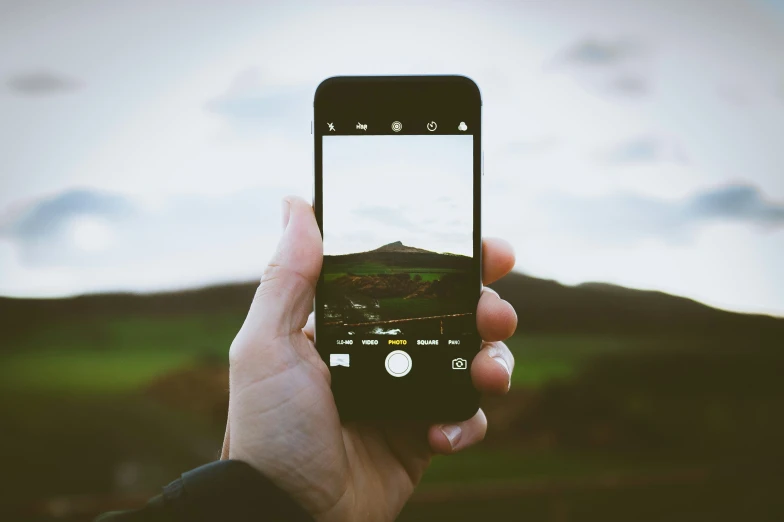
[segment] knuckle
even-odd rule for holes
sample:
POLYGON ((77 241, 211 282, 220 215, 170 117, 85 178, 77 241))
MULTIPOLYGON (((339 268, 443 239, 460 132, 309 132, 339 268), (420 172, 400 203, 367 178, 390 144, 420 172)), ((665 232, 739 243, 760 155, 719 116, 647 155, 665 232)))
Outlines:
POLYGON ((262 274, 259 287, 257 289, 257 293, 262 290, 265 284, 275 280, 279 277, 284 268, 280 265, 271 261, 264 270, 262 274))
POLYGON ((257 293, 261 292, 264 293, 265 288, 284 281, 287 283, 309 286, 311 285, 310 278, 296 269, 274 262, 270 262, 265 269, 262 274, 259 287, 257 289, 257 293))
POLYGON ((311 300, 315 290, 314 283, 304 274, 297 270, 283 265, 272 262, 265 268, 255 292, 254 301, 258 303, 263 303, 265 298, 272 297, 278 298, 285 297, 295 303, 311 300))

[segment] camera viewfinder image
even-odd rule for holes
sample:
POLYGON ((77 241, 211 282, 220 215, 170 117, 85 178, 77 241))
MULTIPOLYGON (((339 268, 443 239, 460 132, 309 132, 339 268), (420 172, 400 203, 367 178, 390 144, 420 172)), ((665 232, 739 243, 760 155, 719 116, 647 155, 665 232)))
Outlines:
POLYGON ((328 335, 345 336, 460 336, 475 331, 476 282, 472 280, 473 248, 473 137, 469 135, 423 135, 385 136, 328 136, 323 141, 323 202, 324 260, 322 272, 322 322, 328 335))

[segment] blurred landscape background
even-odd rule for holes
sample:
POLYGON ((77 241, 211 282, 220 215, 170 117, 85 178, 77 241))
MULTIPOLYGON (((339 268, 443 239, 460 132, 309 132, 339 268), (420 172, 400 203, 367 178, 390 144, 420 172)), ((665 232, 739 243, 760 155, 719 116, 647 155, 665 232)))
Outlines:
POLYGON ((484 234, 510 239, 520 259, 514 273, 493 286, 519 312, 519 331, 508 343, 517 358, 511 393, 484 403, 490 426, 486 442, 458 456, 437 459, 399 520, 477 520, 610 521, 781 520, 784 516, 784 384, 784 146, 784 5, 775 1, 581 1, 394 4, 227 2, 50 3, 0 0, 0 387, 0 521, 89 520, 101 511, 138 506, 180 473, 218 457, 226 417, 228 347, 244 318, 258 278, 277 241, 281 195, 309 195, 312 172, 312 92, 321 79, 335 74, 464 73, 480 84, 484 101, 485 193, 484 234))
MULTIPOLYGON (((511 395, 484 404, 491 428, 485 443, 461 456, 437 458, 400 520, 472 519, 484 516, 510 516, 524 520, 778 520, 784 512, 782 462, 784 388, 782 383, 784 319, 723 312, 683 298, 602 284, 571 287, 514 273, 494 287, 515 306, 520 317, 519 333, 508 342, 517 360, 511 395)), ((0 457, 5 465, 1 502, 20 520, 84 520, 104 509, 136 505, 181 472, 217 457, 226 419, 228 369, 225 350, 241 324, 255 289, 255 283, 156 295, 107 294, 54 300, 1 299, 0 314, 9 320, 0 338, 3 346, 0 380, 6 400, 1 403, 0 457)))

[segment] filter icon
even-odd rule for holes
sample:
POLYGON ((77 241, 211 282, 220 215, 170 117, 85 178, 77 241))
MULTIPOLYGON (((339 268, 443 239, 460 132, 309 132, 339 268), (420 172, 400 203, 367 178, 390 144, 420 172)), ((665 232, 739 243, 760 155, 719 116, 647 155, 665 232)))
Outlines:
POLYGON ((460 122, 460 124, 458 126, 458 130, 461 131, 465 131, 467 130, 467 126, 465 122, 460 122))
POLYGON ((391 127, 394 132, 399 132, 401 129, 402 131, 402 123, 398 121, 396 121, 392 123, 391 127))

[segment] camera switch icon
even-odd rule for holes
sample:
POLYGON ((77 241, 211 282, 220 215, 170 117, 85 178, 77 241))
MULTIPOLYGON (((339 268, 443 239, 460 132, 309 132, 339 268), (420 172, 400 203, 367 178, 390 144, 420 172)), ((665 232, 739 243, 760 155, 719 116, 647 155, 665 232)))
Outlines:
POLYGON ((466 370, 467 368, 467 360, 463 358, 456 358, 452 360, 452 369, 455 370, 466 370))

